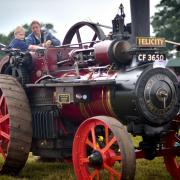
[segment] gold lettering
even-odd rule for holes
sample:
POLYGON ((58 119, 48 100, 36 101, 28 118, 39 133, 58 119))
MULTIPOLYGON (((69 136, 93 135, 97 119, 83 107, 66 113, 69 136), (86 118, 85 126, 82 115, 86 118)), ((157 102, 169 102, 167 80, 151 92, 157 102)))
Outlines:
POLYGON ((138 47, 164 47, 166 46, 165 39, 163 38, 149 37, 137 37, 136 39, 136 43, 138 47))

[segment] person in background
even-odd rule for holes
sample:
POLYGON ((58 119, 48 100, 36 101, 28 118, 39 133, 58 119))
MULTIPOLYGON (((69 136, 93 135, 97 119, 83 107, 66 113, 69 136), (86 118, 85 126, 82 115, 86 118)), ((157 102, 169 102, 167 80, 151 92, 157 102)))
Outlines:
POLYGON ((39 45, 45 47, 56 46, 60 46, 60 41, 49 32, 47 31, 41 30, 41 26, 39 22, 37 21, 32 21, 30 25, 31 27, 32 33, 27 36, 26 38, 26 42, 28 46, 33 45, 39 45))
POLYGON ((25 31, 23 27, 21 26, 17 26, 14 32, 14 34, 15 38, 10 42, 9 46, 10 48, 14 48, 19 49, 24 52, 28 50, 28 46, 25 41, 25 31))

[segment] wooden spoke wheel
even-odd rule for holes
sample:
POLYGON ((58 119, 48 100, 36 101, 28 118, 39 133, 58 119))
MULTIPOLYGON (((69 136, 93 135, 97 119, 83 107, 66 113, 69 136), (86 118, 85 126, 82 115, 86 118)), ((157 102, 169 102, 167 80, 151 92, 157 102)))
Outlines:
POLYGON ((73 161, 74 169, 76 176, 78 180, 85 180, 83 179, 91 180, 96 179, 98 180, 103 179, 106 177, 109 179, 133 179, 135 174, 135 155, 134 148, 129 135, 127 131, 120 122, 115 119, 111 117, 103 116, 97 116, 87 120, 81 124, 76 133, 73 144, 73 161))
POLYGON ((88 43, 88 47, 93 47, 94 43, 94 41, 100 40, 104 40, 106 37, 103 31, 100 27, 93 23, 87 22, 80 22, 78 23, 77 23, 71 27, 65 36, 65 37, 62 44, 64 45, 68 44, 72 44, 79 43, 79 47, 81 48, 84 46, 80 43, 86 42, 91 42, 89 43, 88 43))
POLYGON ((167 135, 165 145, 166 148, 169 148, 173 150, 169 152, 171 153, 169 153, 165 154, 164 157, 164 162, 168 171, 173 178, 173 179, 177 179, 180 180, 180 159, 179 162, 177 158, 180 154, 178 154, 174 153, 179 151, 174 151, 173 149, 175 148, 180 150, 180 140, 178 136, 175 132, 171 132, 171 133, 167 135))
POLYGON ((24 166, 28 157, 31 145, 32 134, 31 121, 31 113, 27 97, 23 89, 16 79, 10 76, 1 74, 0 77, 0 174, 11 174, 13 175, 18 173, 24 166))

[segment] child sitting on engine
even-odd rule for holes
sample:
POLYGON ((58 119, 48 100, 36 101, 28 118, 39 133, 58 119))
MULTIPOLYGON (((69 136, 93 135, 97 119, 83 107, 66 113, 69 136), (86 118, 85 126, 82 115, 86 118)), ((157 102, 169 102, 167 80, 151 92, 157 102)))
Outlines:
POLYGON ((25 41, 25 31, 23 27, 21 26, 17 26, 14 32, 14 34, 15 38, 10 42, 9 46, 10 48, 14 48, 19 49, 24 52, 28 50, 28 46, 25 41))
POLYGON ((21 50, 22 52, 26 52, 28 50, 35 50, 41 47, 37 45, 30 45, 28 46, 25 40, 25 29, 21 26, 17 26, 14 32, 14 34, 15 38, 10 42, 9 47, 11 48, 15 48, 21 50))

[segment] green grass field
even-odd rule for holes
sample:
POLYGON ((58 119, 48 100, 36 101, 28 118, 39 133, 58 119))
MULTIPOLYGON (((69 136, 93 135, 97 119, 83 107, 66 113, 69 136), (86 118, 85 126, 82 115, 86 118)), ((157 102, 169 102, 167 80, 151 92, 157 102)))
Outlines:
MULTIPOLYGON (((42 162, 38 161, 37 157, 32 157, 34 156, 30 155, 25 167, 23 169, 18 176, 14 177, 8 176, 0 176, 0 180, 30 180, 28 179, 37 180, 74 180, 76 179, 73 171, 73 167, 71 164, 67 164, 59 162, 54 163, 52 162, 42 162)), ((167 180, 172 179, 167 172, 163 163, 163 158, 155 158, 155 159, 151 161, 140 159, 142 160, 137 160, 136 170, 136 174, 135 179, 138 180, 167 180)))
MULTIPOLYGON (((18 176, 14 177, 8 176, 0 176, 0 180, 52 180, 76 180, 76 178, 73 171, 73 165, 69 163, 69 164, 64 163, 60 162, 45 162, 39 161, 39 158, 34 156, 30 153, 28 160, 25 166, 18 176)), ((135 180, 168 180, 172 179, 166 170, 165 166, 163 162, 163 158, 162 157, 158 157, 151 161, 142 159, 138 159, 136 162, 136 171, 135 180)), ((133 143, 136 147, 138 144, 140 140, 141 142, 141 137, 135 137, 137 138, 132 137, 133 141, 133 143)), ((103 178, 103 180, 105 180, 108 178, 103 178)))

